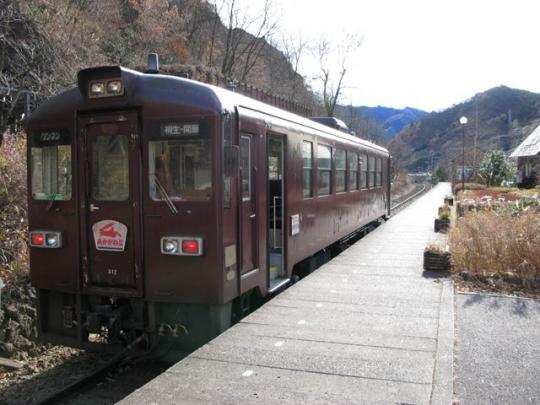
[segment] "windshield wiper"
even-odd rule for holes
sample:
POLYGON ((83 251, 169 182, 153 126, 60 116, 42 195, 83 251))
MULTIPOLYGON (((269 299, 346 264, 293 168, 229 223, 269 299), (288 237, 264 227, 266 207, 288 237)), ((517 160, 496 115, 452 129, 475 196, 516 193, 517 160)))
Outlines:
POLYGON ((171 199, 166 191, 166 190, 159 180, 156 174, 154 174, 154 176, 155 182, 160 192, 163 196, 165 198, 165 202, 173 214, 178 214, 179 212, 178 210, 171 199))
POLYGON ((46 208, 47 212, 48 210, 49 212, 52 207, 56 198, 57 191, 56 191, 52 193, 51 193, 48 200, 48 204, 46 208))

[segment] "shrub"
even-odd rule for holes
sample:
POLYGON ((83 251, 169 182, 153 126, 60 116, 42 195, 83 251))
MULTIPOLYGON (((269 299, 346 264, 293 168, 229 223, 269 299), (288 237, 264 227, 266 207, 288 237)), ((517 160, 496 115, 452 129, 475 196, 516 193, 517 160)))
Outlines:
POLYGON ((446 251, 444 247, 439 244, 435 243, 431 243, 427 245, 424 251, 425 252, 427 252, 437 254, 444 254, 446 251))
POLYGON ((451 212, 450 207, 449 205, 445 203, 443 206, 439 207, 438 212, 438 216, 440 220, 447 220, 450 218, 451 212))
POLYGON ((26 173, 26 142, 24 134, 5 133, 0 148, 0 221, 1 225, 0 230, 0 276, 5 280, 27 274, 27 245, 26 241, 27 229, 26 173))

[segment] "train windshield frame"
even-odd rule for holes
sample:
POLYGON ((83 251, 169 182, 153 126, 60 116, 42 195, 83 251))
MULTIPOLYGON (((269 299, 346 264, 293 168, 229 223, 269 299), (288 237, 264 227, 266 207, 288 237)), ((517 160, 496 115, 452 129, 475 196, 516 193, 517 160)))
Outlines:
POLYGON ((33 200, 71 200, 72 196, 72 146, 66 131, 44 131, 32 134, 29 140, 31 148, 31 192, 33 200))
POLYGON ((211 133, 211 123, 207 120, 201 120, 195 121, 187 121, 162 123, 158 132, 150 138, 148 147, 149 153, 149 196, 154 201, 165 201, 169 199, 175 201, 207 201, 212 198, 213 186, 213 149, 211 133))

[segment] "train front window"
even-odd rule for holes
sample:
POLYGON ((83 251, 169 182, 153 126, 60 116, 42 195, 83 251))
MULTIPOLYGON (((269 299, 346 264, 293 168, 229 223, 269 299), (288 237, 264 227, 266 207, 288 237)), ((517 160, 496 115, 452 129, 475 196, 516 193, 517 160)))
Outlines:
POLYGON ((31 181, 32 197, 37 200, 70 200, 72 195, 72 185, 71 147, 65 134, 58 132, 52 131, 35 134, 30 138, 31 146, 31 181))
POLYGON ((211 196, 212 190, 211 161, 212 163, 211 142, 208 127, 197 124, 170 124, 175 128, 169 129, 169 125, 162 127, 161 139, 149 142, 149 174, 150 196, 155 201, 171 199, 176 200, 208 200, 211 196), (171 137, 174 139, 162 139, 166 137, 171 137))
POLYGON ((106 136, 97 136, 94 140, 92 146, 92 198, 98 201, 121 201, 126 200, 129 196, 129 141, 126 135, 108 135, 106 136))

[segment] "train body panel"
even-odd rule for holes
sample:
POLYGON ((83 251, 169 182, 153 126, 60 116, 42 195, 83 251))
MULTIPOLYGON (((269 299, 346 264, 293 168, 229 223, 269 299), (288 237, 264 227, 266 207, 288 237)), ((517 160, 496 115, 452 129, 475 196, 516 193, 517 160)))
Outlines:
POLYGON ((389 212, 389 155, 385 149, 317 123, 222 89, 181 78, 141 73, 117 67, 85 69, 79 73, 79 88, 63 93, 42 105, 27 122, 29 167, 29 224, 31 232, 31 278, 40 293, 40 334, 49 340, 59 340, 80 346, 101 331, 124 339, 147 332, 155 337, 165 329, 186 328, 203 330, 204 341, 226 326, 230 318, 245 310, 254 291, 263 296, 276 292, 287 284, 298 264, 389 212))

